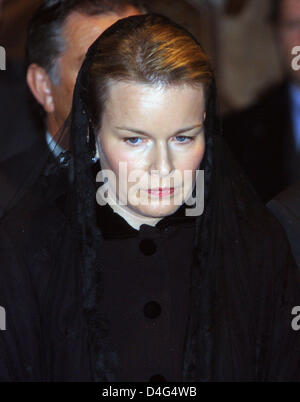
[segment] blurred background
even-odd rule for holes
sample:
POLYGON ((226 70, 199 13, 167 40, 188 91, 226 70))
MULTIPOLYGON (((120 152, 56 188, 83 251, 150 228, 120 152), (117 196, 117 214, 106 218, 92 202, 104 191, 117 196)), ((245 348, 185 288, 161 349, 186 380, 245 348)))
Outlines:
MULTIPOLYGON (((281 79, 281 72, 279 60, 276 50, 276 42, 269 19, 270 0, 146 0, 152 10, 166 15, 187 28, 198 38, 210 56, 217 76, 222 114, 245 107, 253 102, 264 88, 281 79)), ((24 55, 24 47, 27 23, 35 8, 40 4, 40 0, 2 0, 1 24, 0 29, 0 44, 6 48, 8 59, 22 62, 24 55)))

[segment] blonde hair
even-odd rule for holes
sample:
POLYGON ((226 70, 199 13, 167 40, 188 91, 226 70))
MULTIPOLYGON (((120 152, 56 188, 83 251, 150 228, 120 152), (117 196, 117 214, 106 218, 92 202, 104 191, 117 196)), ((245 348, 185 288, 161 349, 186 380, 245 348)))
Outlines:
POLYGON ((127 24, 126 29, 109 28, 100 38, 99 45, 90 70, 89 89, 89 104, 94 127, 99 127, 99 117, 101 120, 101 111, 106 98, 108 84, 112 81, 128 81, 156 85, 178 85, 182 84, 195 85, 203 85, 205 94, 213 78, 213 75, 208 57, 194 37, 186 30, 165 17, 155 14, 150 14, 143 18, 143 23, 131 26, 127 24))

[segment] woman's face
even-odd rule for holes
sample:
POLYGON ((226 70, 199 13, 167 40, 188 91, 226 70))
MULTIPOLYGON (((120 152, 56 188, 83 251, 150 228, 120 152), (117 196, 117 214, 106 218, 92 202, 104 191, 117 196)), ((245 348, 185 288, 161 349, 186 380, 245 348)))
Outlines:
POLYGON ((162 87, 132 82, 113 82, 109 86, 107 99, 102 117, 102 123, 97 140, 101 167, 115 174, 116 183, 109 179, 108 186, 114 193, 116 199, 122 202, 127 211, 139 216, 157 218, 173 214, 187 198, 194 186, 196 172, 203 157, 205 149, 204 127, 205 109, 204 92, 201 85, 197 88, 186 85, 162 87))

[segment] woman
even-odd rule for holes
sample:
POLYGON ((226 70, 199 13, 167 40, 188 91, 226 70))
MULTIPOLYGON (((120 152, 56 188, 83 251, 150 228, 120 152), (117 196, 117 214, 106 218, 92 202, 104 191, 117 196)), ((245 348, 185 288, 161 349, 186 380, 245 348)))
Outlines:
POLYGON ((274 381, 296 380, 300 378, 299 352, 300 336, 291 328, 292 308, 299 303, 299 276, 286 239, 276 222, 258 200, 232 159, 221 137, 216 112, 216 96, 213 74, 206 56, 194 38, 182 28, 160 15, 142 15, 121 20, 102 34, 89 50, 78 76, 74 93, 72 113, 62 135, 70 133, 72 145, 69 188, 62 197, 62 190, 51 187, 43 205, 16 209, 1 226, 1 273, 0 304, 6 308, 7 330, 0 333, 0 373, 3 380, 70 381, 274 381), (198 168, 204 169, 204 213, 186 214, 191 194, 197 198, 203 187, 196 179, 198 168), (105 192, 96 187, 92 160, 98 152, 105 192), (192 173, 189 178, 184 176, 185 171, 192 173))

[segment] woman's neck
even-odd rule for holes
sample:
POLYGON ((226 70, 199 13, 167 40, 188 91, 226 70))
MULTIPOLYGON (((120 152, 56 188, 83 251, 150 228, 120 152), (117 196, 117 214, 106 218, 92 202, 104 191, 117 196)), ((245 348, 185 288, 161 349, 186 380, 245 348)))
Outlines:
POLYGON ((119 214, 130 226, 137 230, 139 230, 142 224, 146 224, 151 226, 155 226, 159 221, 163 219, 163 217, 155 218, 139 215, 130 210, 129 209, 126 205, 121 205, 117 202, 115 202, 111 196, 109 190, 107 195, 106 200, 115 213, 119 214))

